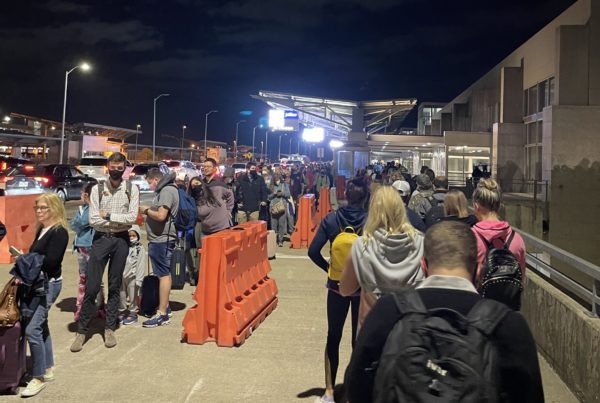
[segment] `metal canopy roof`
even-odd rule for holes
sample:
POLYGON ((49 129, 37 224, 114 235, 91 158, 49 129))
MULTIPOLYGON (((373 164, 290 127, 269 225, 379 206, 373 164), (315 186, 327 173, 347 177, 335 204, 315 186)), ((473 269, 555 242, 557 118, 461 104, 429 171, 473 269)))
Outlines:
POLYGON ((134 129, 129 129, 109 126, 89 123, 81 122, 83 123, 76 123, 71 126, 71 129, 74 133, 81 134, 95 135, 105 137, 116 140, 123 141, 129 137, 134 135, 137 133, 142 134, 142 131, 137 131, 134 129))
POLYGON ((344 100, 266 91, 259 91, 258 95, 250 95, 255 99, 265 102, 274 109, 294 110, 298 112, 301 123, 307 126, 323 127, 330 137, 338 137, 345 138, 350 131, 363 131, 369 134, 382 133, 393 133, 400 129, 402 123, 408 114, 417 104, 417 99, 399 99, 372 101, 360 101, 344 100), (363 122, 362 127, 356 127, 357 123, 353 125, 353 115, 358 112, 363 114, 363 122))

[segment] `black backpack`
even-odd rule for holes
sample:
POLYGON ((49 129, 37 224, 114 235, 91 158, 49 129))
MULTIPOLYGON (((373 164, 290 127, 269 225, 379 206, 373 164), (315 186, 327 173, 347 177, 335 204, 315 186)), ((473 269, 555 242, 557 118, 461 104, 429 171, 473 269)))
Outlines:
POLYGON ((441 220, 445 215, 444 205, 442 201, 437 200, 435 197, 432 196, 427 198, 431 206, 431 207, 427 212, 424 219, 425 224, 428 229, 430 227, 441 220))
POLYGON ((481 234, 477 233, 487 247, 487 250, 480 277, 479 293, 485 298, 496 300, 505 304, 514 310, 519 310, 521 305, 521 295, 523 290, 522 277, 522 272, 519 261, 514 254, 510 252, 509 247, 514 237, 515 233, 513 230, 502 248, 497 248, 491 243, 486 240, 481 234))
POLYGON ((400 294, 394 294, 395 303, 402 316, 388 336, 378 363, 373 364, 377 367, 374 389, 373 401, 379 403, 400 402, 404 403, 431 402, 491 403, 499 401, 499 380, 497 351, 491 340, 491 336, 498 325, 510 310, 505 306, 495 301, 482 299, 472 308, 467 317, 449 308, 426 309, 417 291, 409 290, 400 294))

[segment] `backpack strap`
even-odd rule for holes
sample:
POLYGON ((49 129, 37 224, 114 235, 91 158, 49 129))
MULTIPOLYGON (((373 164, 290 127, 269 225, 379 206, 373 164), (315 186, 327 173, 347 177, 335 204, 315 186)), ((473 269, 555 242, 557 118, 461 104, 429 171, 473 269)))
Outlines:
POLYGON ((402 317, 408 314, 415 314, 426 315, 428 311, 418 293, 415 289, 406 289, 401 292, 392 294, 397 308, 400 313, 402 317))
POLYGON ((467 317, 470 324, 475 327, 487 336, 491 336, 499 324, 511 310, 505 305, 497 301, 485 298, 481 298, 470 311, 467 317))
POLYGON ((509 250, 509 247, 514 237, 515 233, 515 231, 513 230, 511 230, 511 234, 510 235, 506 241, 504 245, 504 249, 507 250, 509 250))
POLYGON ((474 231, 477 235, 484 243, 487 247, 488 250, 494 247, 492 243, 491 243, 484 237, 479 232, 475 231, 474 231))
POLYGON ((128 201, 131 202, 132 184, 129 180, 126 180, 126 194, 128 198, 128 201))
POLYGON ((99 199, 98 204, 98 208, 100 209, 102 197, 103 197, 104 187, 104 182, 98 182, 97 187, 98 185, 98 197, 99 199))

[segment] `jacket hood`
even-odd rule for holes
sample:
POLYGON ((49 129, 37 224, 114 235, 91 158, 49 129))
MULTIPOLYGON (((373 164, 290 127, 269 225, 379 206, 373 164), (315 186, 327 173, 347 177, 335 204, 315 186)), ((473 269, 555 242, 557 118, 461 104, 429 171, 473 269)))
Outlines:
POLYGON ((472 227, 475 231, 484 237, 490 244, 493 240, 498 238, 502 240, 506 240, 512 230, 510 224, 505 221, 480 221, 472 227))
POLYGON ((156 190, 157 193, 161 191, 164 187, 170 184, 175 182, 176 174, 173 172, 166 175, 164 175, 157 185, 156 190))
POLYGON ((421 258, 423 254, 423 234, 417 233, 413 239, 408 234, 390 234, 383 230, 379 229, 368 239, 362 237, 353 245, 352 254, 355 270, 361 286, 364 292, 386 293, 396 291, 419 282, 425 277, 421 269, 421 258))
POLYGON ((337 209, 337 216, 339 217, 342 227, 352 226, 354 228, 362 228, 366 219, 366 214, 365 210, 359 207, 347 206, 337 209))
POLYGON ((443 202, 444 201, 447 194, 447 192, 445 191, 435 191, 431 196, 439 202, 443 202))
POLYGON ((141 230, 139 226, 137 225, 132 225, 129 231, 135 231, 138 237, 138 241, 141 241, 142 237, 141 236, 141 230))

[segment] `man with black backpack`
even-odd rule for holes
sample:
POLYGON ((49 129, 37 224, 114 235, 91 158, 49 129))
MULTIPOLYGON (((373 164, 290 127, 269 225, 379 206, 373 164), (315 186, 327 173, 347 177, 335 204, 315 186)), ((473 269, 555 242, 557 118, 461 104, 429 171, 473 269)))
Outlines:
POLYGON ((445 216, 444 203, 445 198, 448 192, 448 179, 444 176, 437 176, 433 181, 433 193, 428 201, 430 202, 432 207, 427 212, 424 219, 426 227, 429 228, 440 220, 445 216))
POLYGON ((165 325, 170 323, 171 312, 169 306, 169 297, 172 284, 171 269, 171 260, 178 239, 178 235, 175 223, 179 208, 179 191, 175 183, 175 173, 165 175, 157 168, 152 168, 147 171, 146 179, 151 189, 155 191, 155 195, 152 206, 140 205, 140 212, 146 216, 146 229, 148 240, 148 253, 152 266, 153 273, 159 278, 159 305, 155 315, 150 319, 142 323, 143 327, 155 327, 165 325))
POLYGON ((481 298, 472 283, 477 264, 477 249, 475 236, 467 225, 457 222, 445 221, 432 226, 425 235, 423 267, 429 277, 415 289, 385 296, 379 300, 367 318, 357 340, 346 374, 345 385, 349 402, 525 402, 529 403, 544 402, 544 397, 535 343, 524 317, 499 302, 481 298))

